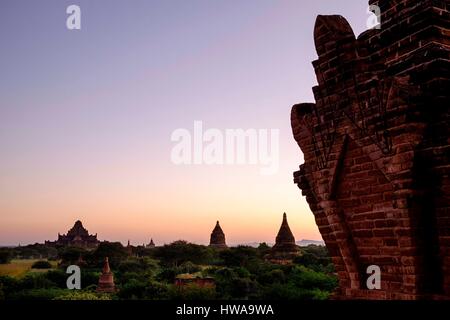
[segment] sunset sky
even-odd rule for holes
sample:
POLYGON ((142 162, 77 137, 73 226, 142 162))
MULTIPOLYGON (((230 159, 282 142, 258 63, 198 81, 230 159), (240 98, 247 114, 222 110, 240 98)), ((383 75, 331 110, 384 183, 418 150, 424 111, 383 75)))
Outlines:
POLYGON ((220 221, 229 244, 256 242, 273 242, 285 211, 296 239, 321 239, 312 214, 291 175, 303 161, 301 152, 292 136, 290 125, 290 108, 295 103, 313 101, 311 87, 317 83, 311 63, 316 57, 313 38, 314 21, 318 14, 341 14, 347 18, 358 35, 366 29, 367 0, 280 0, 227 0, 39 1, 1 0, 0 5, 0 35, 1 43, 0 76, 0 245, 13 245, 56 240, 58 232, 65 233, 79 218, 91 233, 97 233, 100 240, 130 241, 134 244, 148 243, 152 237, 157 245, 180 239, 207 244, 216 220, 220 221), (277 175, 263 176, 256 165, 174 165, 170 157, 172 148, 171 133, 178 128, 192 130, 195 120, 201 120, 205 128, 280 129, 280 163, 277 175), (71 4, 80 5, 82 14, 82 30, 66 29, 66 7, 71 4))

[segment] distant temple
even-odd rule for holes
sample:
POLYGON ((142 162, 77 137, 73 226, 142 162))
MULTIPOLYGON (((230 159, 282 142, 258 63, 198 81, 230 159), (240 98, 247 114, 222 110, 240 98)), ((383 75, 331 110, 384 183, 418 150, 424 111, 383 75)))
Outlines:
POLYGON ((181 274, 176 276, 175 279, 175 284, 178 288, 182 288, 191 285, 195 285, 202 288, 215 288, 215 281, 213 277, 208 277, 210 276, 205 277, 200 274, 196 273, 197 274, 192 274, 186 273, 188 274, 181 274))
POLYGON ((219 248, 227 248, 226 242, 225 239, 225 235, 223 231, 220 226, 219 221, 217 221, 216 225, 211 234, 210 240, 210 244, 208 244, 212 247, 219 248))
POLYGON ((155 248, 155 243, 154 245, 153 239, 151 239, 149 244, 146 245, 145 248, 155 248))
POLYGON ((112 293, 116 292, 113 275, 110 269, 108 256, 106 257, 104 261, 104 267, 103 265, 102 273, 99 278, 97 289, 96 291, 100 293, 112 293))
POLYGON ((295 244, 295 239, 291 231, 287 221, 287 216, 285 212, 283 215, 283 220, 277 236, 276 237, 276 244, 272 247, 271 252, 268 256, 268 260, 274 263, 282 264, 286 264, 291 263, 294 258, 299 254, 299 247, 295 244))
POLYGON ((64 246, 74 246, 86 248, 94 248, 98 246, 99 242, 97 238, 97 234, 91 236, 88 231, 83 227, 82 222, 78 220, 70 230, 64 235, 58 234, 58 239, 55 241, 45 241, 45 245, 64 246))
POLYGON ((128 240, 127 247, 126 245, 125 250, 129 256, 132 256, 133 254, 133 248, 130 243, 130 240, 128 240))

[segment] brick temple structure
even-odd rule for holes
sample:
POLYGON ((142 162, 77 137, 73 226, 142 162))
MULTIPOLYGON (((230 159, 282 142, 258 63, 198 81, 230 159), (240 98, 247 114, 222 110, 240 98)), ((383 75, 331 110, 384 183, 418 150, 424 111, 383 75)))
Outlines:
POLYGON ((227 248, 226 242, 225 239, 225 235, 223 231, 220 226, 219 221, 218 222, 217 220, 216 225, 211 234, 210 238, 210 242, 209 246, 217 248, 227 248))
POLYGON ((116 289, 114 281, 113 274, 110 269, 108 256, 106 257, 104 261, 102 272, 99 278, 97 289, 96 291, 100 293, 112 293, 116 292, 116 289))
POLYGON ((295 238, 288 224, 287 217, 286 213, 284 213, 282 223, 280 227, 279 231, 277 235, 275 245, 271 249, 271 251, 267 258, 267 259, 273 263, 282 264, 288 264, 292 262, 295 257, 299 255, 300 251, 298 247, 295 242, 295 238))
POLYGON ((304 163, 294 175, 294 181, 300 188, 315 216, 316 221, 339 275, 340 289, 335 295, 342 298, 381 299, 450 299, 450 138, 449 134, 450 120, 450 6, 448 0, 374 0, 369 2, 381 8, 381 28, 366 31, 356 38, 348 22, 341 16, 318 16, 315 27, 314 37, 318 58, 313 64, 319 84, 313 88, 316 102, 299 104, 292 107, 291 120, 293 134, 304 155, 304 163), (366 284, 368 265, 378 265, 381 269, 381 290, 368 290, 366 284))
POLYGON ((93 235, 90 235, 87 229, 84 228, 82 223, 79 219, 74 225, 67 233, 62 235, 58 233, 58 239, 55 241, 45 241, 45 245, 64 246, 73 246, 85 248, 96 248, 100 242, 97 238, 97 234, 93 235))

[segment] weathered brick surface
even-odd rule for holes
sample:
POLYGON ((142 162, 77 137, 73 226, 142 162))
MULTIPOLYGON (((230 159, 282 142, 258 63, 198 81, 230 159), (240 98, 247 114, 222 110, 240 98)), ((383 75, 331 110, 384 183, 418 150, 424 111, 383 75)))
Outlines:
POLYGON ((356 38, 348 22, 342 16, 318 16, 313 37, 319 58, 313 62, 318 84, 313 90, 316 102, 295 105, 292 109, 291 120, 294 137, 304 154, 305 162, 294 175, 294 181, 302 190, 315 216, 316 222, 333 259, 340 282, 339 296, 344 298, 393 299, 450 298, 450 138, 449 134, 450 78, 450 2, 446 0, 374 0, 369 3, 380 6, 382 13, 382 29, 368 30, 356 38), (365 283, 367 265, 379 265, 382 272, 382 290, 367 290, 365 283))

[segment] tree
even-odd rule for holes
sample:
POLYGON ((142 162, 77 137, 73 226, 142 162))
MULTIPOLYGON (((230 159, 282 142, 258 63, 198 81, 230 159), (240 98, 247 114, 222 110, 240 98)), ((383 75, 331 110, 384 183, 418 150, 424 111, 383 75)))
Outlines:
POLYGON ((36 243, 36 244, 27 245, 27 246, 16 247, 12 250, 14 251, 13 256, 22 258, 39 259, 45 258, 49 259, 53 259, 57 257, 58 253, 57 249, 51 246, 36 243))
POLYGON ((71 290, 67 292, 52 299, 55 300, 111 300, 111 299, 108 295, 104 294, 98 294, 91 292, 75 290, 71 290))
POLYGON ((259 252, 260 257, 263 257, 270 252, 271 248, 266 242, 262 242, 264 243, 260 243, 257 249, 258 249, 258 254, 259 252))
POLYGON ((250 262, 254 262, 258 258, 258 254, 257 249, 247 246, 237 246, 239 247, 231 248, 228 250, 224 250, 220 252, 220 258, 222 259, 225 266, 248 266, 250 262))
POLYGON ((31 267, 31 268, 36 269, 51 269, 52 267, 51 263, 47 261, 43 260, 39 260, 39 261, 34 262, 31 267))
POLYGON ((296 257, 293 262, 296 264, 305 266, 316 271, 328 273, 334 272, 334 266, 332 263, 331 259, 328 254, 326 247, 313 245, 310 245, 306 247, 301 247, 301 255, 296 257))
POLYGON ((191 284, 179 288, 175 286, 170 286, 169 294, 171 299, 180 300, 212 300, 216 298, 216 293, 214 288, 201 287, 195 284, 191 284))
POLYGON ((12 258, 12 254, 11 250, 6 248, 2 248, 1 250, 0 248, 0 264, 8 264, 12 258))
POLYGON ((312 270, 302 266, 295 266, 289 275, 289 281, 297 287, 307 289, 318 289, 322 290, 331 291, 335 289, 337 285, 337 281, 336 277, 312 270))
POLYGON ((3 300, 5 300, 5 295, 3 289, 3 284, 0 283, 0 301, 3 300))
POLYGON ((156 258, 160 259, 162 264, 166 266, 177 266, 185 262, 189 261, 195 264, 205 264, 210 263, 214 260, 214 256, 213 249, 200 245, 189 243, 185 241, 179 240, 167 245, 160 247, 155 248, 155 253, 154 254, 156 258))
POLYGON ((93 253, 89 258, 92 264, 100 268, 103 264, 105 257, 108 257, 111 268, 117 268, 121 262, 128 258, 128 254, 126 250, 120 242, 102 242, 93 253))
POLYGON ((60 249, 58 255, 61 260, 61 265, 65 266, 66 265, 74 264, 78 261, 80 257, 85 257, 88 253, 88 251, 82 248, 78 247, 65 247, 60 249))
POLYGON ((123 285, 118 293, 118 297, 122 299, 133 300, 139 299, 143 299, 146 288, 146 284, 144 282, 133 279, 132 279, 123 285))

